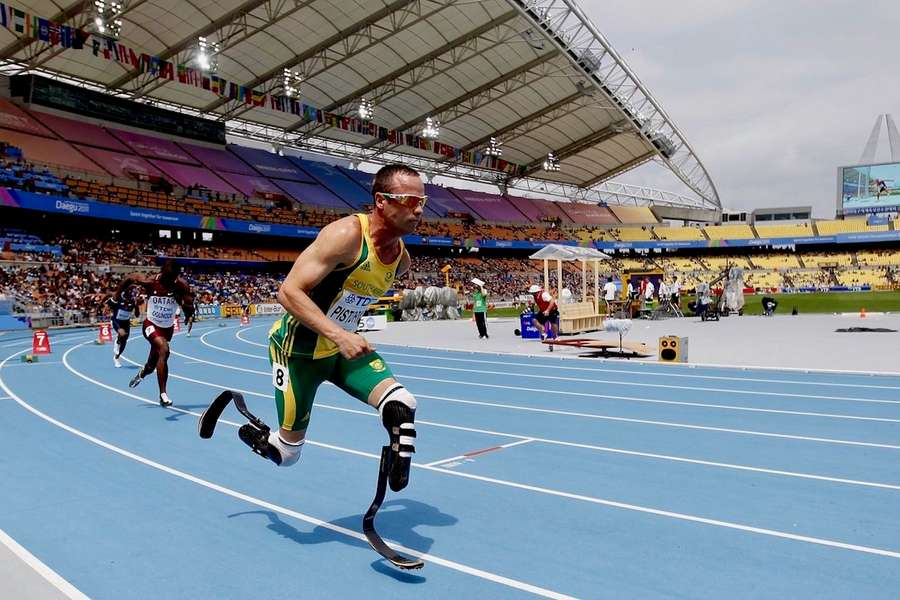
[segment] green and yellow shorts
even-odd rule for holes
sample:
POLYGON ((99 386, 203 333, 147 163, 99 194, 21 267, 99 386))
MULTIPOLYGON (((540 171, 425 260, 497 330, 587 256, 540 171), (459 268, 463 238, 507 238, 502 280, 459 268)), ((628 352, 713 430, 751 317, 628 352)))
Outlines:
POLYGON ((384 380, 393 377, 391 370, 376 352, 351 360, 344 358, 340 353, 319 359, 283 355, 279 346, 270 341, 269 354, 280 427, 293 431, 303 431, 307 429, 316 392, 321 383, 327 380, 362 402, 367 403, 371 391, 384 380))

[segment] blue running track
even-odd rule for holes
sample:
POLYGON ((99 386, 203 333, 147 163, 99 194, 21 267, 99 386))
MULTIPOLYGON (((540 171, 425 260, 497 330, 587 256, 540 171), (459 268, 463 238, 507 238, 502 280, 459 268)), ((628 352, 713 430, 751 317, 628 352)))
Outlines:
POLYGON ((708 368, 441 351, 382 345, 377 349, 419 401, 417 452, 410 487, 388 498, 377 520, 380 533, 392 544, 427 561, 423 571, 398 572, 371 550, 360 533, 362 516, 373 496, 380 447, 387 438, 375 411, 327 384, 320 389, 301 463, 281 470, 251 454, 235 435, 242 418, 230 406, 211 441, 197 437, 197 417, 221 389, 243 390, 250 409, 272 424, 276 421, 265 343, 268 325, 196 327, 193 337, 176 336, 170 361, 171 410, 158 407, 155 376, 131 390, 127 384, 147 355, 147 342, 133 335, 123 369, 113 368, 111 346, 94 344, 95 331, 54 335, 53 354, 32 365, 19 362, 26 342, 0 343, 0 467, 2 474, 0 529, 78 590, 92 599, 397 598, 897 598, 900 587, 900 377, 708 368))

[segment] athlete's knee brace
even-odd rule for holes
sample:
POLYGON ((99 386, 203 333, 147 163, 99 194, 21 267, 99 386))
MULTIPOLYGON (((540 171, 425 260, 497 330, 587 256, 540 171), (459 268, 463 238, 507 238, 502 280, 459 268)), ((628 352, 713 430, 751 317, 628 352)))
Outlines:
POLYGON ((271 448, 271 453, 270 457, 278 466, 287 467, 294 465, 299 461, 305 440, 301 440, 300 442, 295 444, 286 442, 282 439, 277 431, 271 431, 268 438, 268 442, 271 448), (276 461, 276 457, 280 459, 276 461))
POLYGON ((393 460, 389 481, 392 490, 399 491, 407 486, 412 455, 415 451, 415 443, 416 433, 414 423, 416 404, 415 398, 403 385, 395 384, 385 392, 379 402, 378 408, 384 426, 389 434, 391 450, 393 454, 393 460))

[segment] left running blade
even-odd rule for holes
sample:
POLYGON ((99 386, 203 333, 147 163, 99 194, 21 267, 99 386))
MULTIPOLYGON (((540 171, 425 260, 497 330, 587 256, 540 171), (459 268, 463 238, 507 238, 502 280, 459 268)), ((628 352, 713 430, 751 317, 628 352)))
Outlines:
POLYGON ((225 408, 232 400, 233 394, 229 389, 221 393, 210 405, 201 416, 198 423, 199 434, 201 438, 208 439, 212 437, 218 420, 225 408))

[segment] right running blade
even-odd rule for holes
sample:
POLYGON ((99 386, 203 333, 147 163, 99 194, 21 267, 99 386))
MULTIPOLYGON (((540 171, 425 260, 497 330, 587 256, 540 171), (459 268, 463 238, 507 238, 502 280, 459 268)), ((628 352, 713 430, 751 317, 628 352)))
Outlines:
POLYGON ((420 559, 409 558, 399 554, 389 547, 373 528, 364 528, 364 532, 370 544, 374 550, 397 567, 402 569, 409 570, 419 569, 423 567, 425 563, 420 559))

